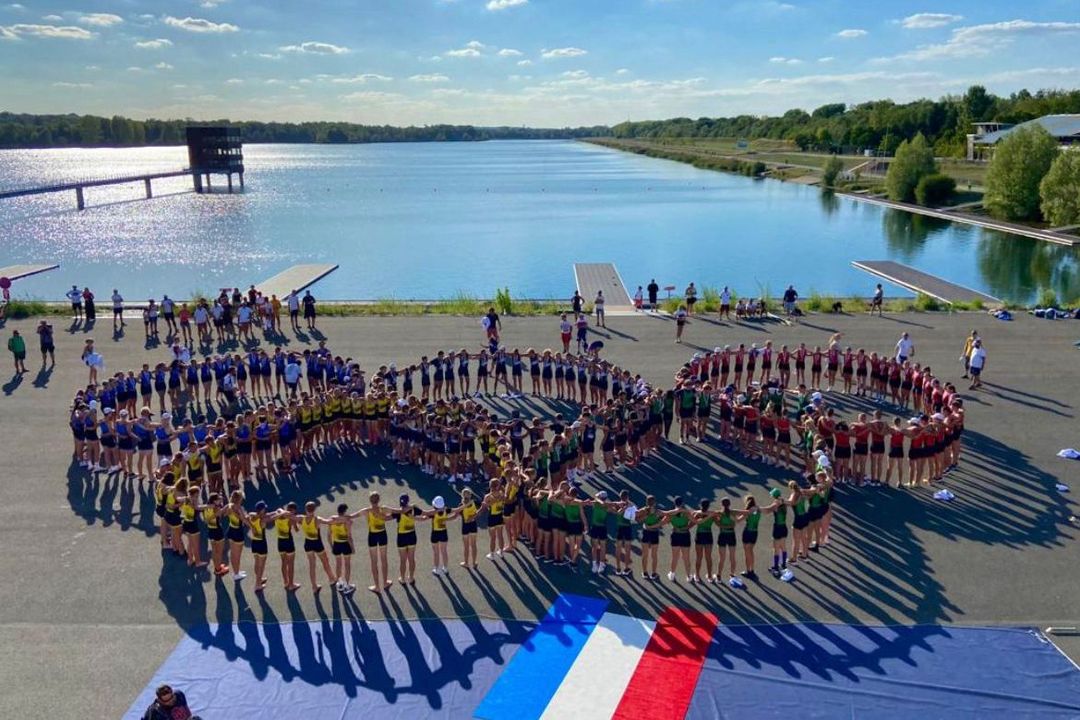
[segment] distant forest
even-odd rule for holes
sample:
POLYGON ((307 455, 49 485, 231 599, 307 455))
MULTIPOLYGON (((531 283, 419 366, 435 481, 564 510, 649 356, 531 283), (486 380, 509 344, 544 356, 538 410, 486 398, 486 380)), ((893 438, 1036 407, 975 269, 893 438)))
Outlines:
MULTIPOLYGON (((246 143, 342 143, 493 140, 498 139, 559 139, 605 136, 647 139, 703 138, 765 138, 795 142, 801 149, 827 152, 873 150, 891 156, 902 141, 921 133, 932 143, 936 155, 961 157, 965 150, 965 138, 973 122, 992 121, 1018 123, 1048 114, 1080 113, 1080 90, 1022 90, 1007 97, 994 96, 981 86, 972 86, 963 94, 899 104, 887 99, 847 106, 843 103, 824 104, 810 112, 795 108, 779 116, 744 115, 728 118, 676 118, 668 120, 625 122, 611 128, 604 126, 552 129, 439 125, 416 127, 375 126, 336 122, 287 123, 219 120, 196 124, 227 124, 239 129, 246 143)), ((50 147, 172 145, 184 143, 184 129, 192 120, 134 120, 118 116, 0 114, 0 148, 45 148, 50 147)))
POLYGON ((856 152, 869 149, 891 156, 903 140, 911 140, 919 131, 933 144, 935 155, 961 157, 965 154, 966 138, 973 122, 992 121, 1019 123, 1045 115, 1080 113, 1080 90, 1040 90, 1034 93, 1022 90, 1007 97, 994 96, 981 86, 972 86, 963 95, 947 96, 937 101, 923 99, 901 104, 886 99, 848 106, 842 103, 825 104, 810 112, 794 108, 777 117, 744 115, 730 118, 678 118, 660 121, 624 122, 611 129, 616 138, 661 139, 692 138, 765 138, 795 142, 801 149, 828 152, 856 152))
POLYGON ((228 125, 238 129, 245 143, 361 143, 384 142, 473 141, 501 139, 562 139, 611 135, 611 129, 606 126, 567 128, 484 127, 448 125, 412 127, 374 126, 334 122, 287 123, 219 120, 202 122, 187 120, 135 120, 118 116, 16 114, 3 111, 0 115, 0 148, 109 147, 156 145, 176 145, 185 143, 185 128, 189 125, 228 125))

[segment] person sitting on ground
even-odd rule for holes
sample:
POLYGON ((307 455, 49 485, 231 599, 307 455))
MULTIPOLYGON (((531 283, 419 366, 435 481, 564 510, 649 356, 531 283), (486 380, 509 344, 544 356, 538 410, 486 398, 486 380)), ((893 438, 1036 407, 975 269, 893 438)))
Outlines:
POLYGON ((163 684, 157 688, 155 695, 155 701, 147 708, 142 720, 191 720, 193 717, 186 701, 186 697, 182 691, 174 691, 168 684, 163 684))

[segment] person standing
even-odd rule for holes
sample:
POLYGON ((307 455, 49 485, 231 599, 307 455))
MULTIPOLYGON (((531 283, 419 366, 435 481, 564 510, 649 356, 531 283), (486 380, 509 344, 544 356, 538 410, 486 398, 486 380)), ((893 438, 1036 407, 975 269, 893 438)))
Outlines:
POLYGON ((41 320, 36 330, 39 336, 40 346, 42 358, 42 368, 46 365, 47 358, 51 361, 51 365, 55 366, 55 349, 53 327, 45 320, 41 320))
POLYGON ((567 314, 563 313, 561 316, 560 327, 560 337, 563 348, 563 353, 569 353, 570 344, 572 337, 573 325, 569 322, 567 314))
POLYGON ((83 299, 82 292, 78 289, 76 285, 72 285, 72 288, 65 294, 71 303, 75 321, 83 319, 83 299))
POLYGON ((88 323, 93 323, 96 319, 96 307, 94 301, 94 295, 88 287, 84 287, 82 294, 83 303, 85 318, 88 323))
POLYGON ((583 354, 587 351, 588 345, 587 337, 588 331, 588 318, 583 314, 578 314, 575 321, 576 329, 576 346, 578 354, 583 354))
POLYGON ((305 294, 302 300, 305 320, 308 330, 316 330, 316 300, 308 289, 305 294))
POLYGON ((685 301, 686 311, 688 315, 692 315, 697 298, 697 291, 694 282, 690 282, 685 291, 685 301))
POLYGON ((982 345, 981 339, 975 339, 968 362, 968 370, 972 378, 972 382, 968 389, 976 389, 982 385, 981 376, 986 364, 987 357, 986 352, 982 345))
POLYGON ((25 340, 21 335, 18 330, 14 330, 12 335, 9 339, 7 345, 8 350, 12 353, 14 361, 14 366, 16 375, 28 372, 25 366, 26 349, 25 340))
POLYGON ((873 315, 876 308, 879 317, 883 317, 883 288, 881 283, 877 283, 874 294, 871 301, 870 314, 873 315))
POLYGON ((721 304, 719 314, 720 318, 726 317, 730 322, 731 318, 730 312, 731 310, 731 302, 732 296, 731 292, 726 285, 721 292, 721 304))
POLYGON ((659 286, 654 277, 647 286, 647 290, 650 309, 654 312, 656 312, 658 304, 658 298, 659 286))
POLYGON ((785 292, 783 298, 783 303, 786 315, 790 317, 794 312, 795 306, 798 296, 797 292, 791 284, 785 292))
POLYGON ((167 332, 170 337, 177 332, 177 328, 175 317, 175 303, 166 293, 160 303, 161 315, 165 322, 167 327, 167 332))
POLYGON ((643 298, 643 291, 642 286, 639 285, 636 291, 633 299, 635 311, 642 311, 644 299, 643 298))
POLYGON ((915 353, 915 347, 913 342, 910 338, 909 333, 903 332, 896 345, 896 359, 901 365, 909 359, 913 357, 915 353))
POLYGON ((114 330, 118 329, 118 323, 121 327, 126 324, 123 320, 123 306, 124 300, 118 289, 114 288, 111 298, 114 330))
POLYGON ((486 335, 490 345, 494 348, 497 348, 499 337, 501 330, 501 320, 499 316, 495 311, 494 307, 490 307, 484 317, 484 326, 486 330, 486 335))
POLYGON ((572 307, 572 312, 576 315, 581 313, 583 308, 584 298, 580 294, 576 288, 571 299, 572 307))
POLYGON ((270 307, 272 327, 273 331, 279 334, 281 333, 280 314, 281 314, 282 304, 279 298, 277 298, 276 294, 272 294, 270 300, 270 307))
POLYGON ((286 300, 290 318, 291 327, 295 332, 300 330, 298 319, 300 307, 300 299, 297 290, 293 289, 286 300))
POLYGON ((688 311, 686 307, 681 304, 675 314, 676 328, 676 337, 675 341, 678 345, 682 343, 682 338, 685 326, 688 321, 688 311))
POLYGON ((960 359, 964 367, 964 373, 961 378, 968 378, 970 358, 975 342, 979 340, 979 337, 977 331, 973 330, 965 340, 965 344, 960 359))
POLYGON ((605 313, 605 299, 602 290, 599 290, 594 301, 594 308, 597 326, 604 327, 606 328, 605 313))

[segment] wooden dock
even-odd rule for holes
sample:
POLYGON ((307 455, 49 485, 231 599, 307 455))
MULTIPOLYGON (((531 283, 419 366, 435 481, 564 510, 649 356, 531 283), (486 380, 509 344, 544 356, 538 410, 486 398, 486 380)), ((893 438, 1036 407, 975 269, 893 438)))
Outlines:
POLYGON ((857 268, 910 291, 927 295, 940 301, 951 304, 958 302, 968 303, 977 301, 989 305, 1000 305, 1003 301, 992 296, 951 282, 900 263, 886 260, 880 261, 871 261, 853 261, 852 265, 857 268))
POLYGON ((338 268, 338 264, 303 264, 293 266, 262 282, 256 284, 256 288, 266 296, 276 295, 283 300, 294 290, 303 291, 338 268))
POLYGON ((582 295, 586 302, 591 303, 596 297, 598 291, 603 291, 605 300, 605 312, 615 309, 633 309, 633 302, 614 264, 610 263, 574 263, 575 280, 578 292, 582 295))
POLYGON ((58 268, 59 264, 23 264, 0 268, 0 278, 6 278, 12 281, 50 271, 58 268))

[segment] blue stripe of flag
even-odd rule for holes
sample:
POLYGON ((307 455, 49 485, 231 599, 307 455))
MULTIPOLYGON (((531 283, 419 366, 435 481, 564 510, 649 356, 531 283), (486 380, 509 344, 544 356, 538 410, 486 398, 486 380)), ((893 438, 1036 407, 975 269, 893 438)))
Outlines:
POLYGON ((561 684, 609 603, 606 599, 561 594, 524 644, 516 651, 508 665, 476 711, 475 717, 484 720, 538 720, 561 684))

